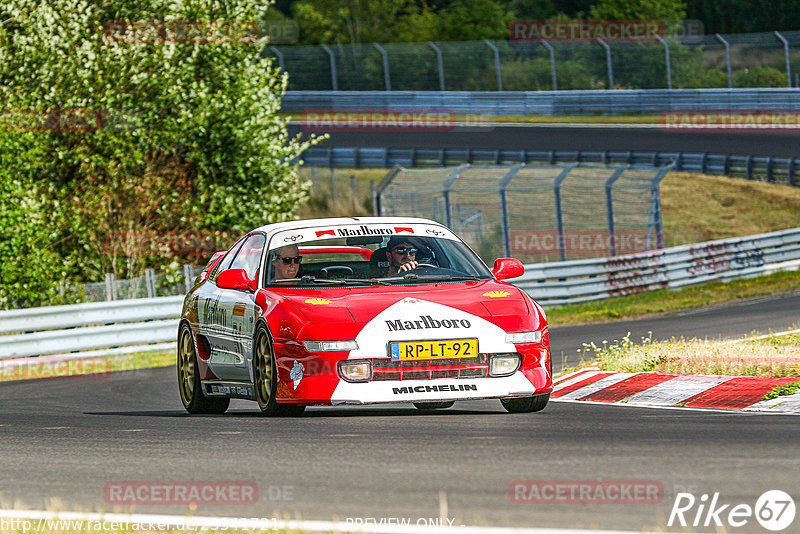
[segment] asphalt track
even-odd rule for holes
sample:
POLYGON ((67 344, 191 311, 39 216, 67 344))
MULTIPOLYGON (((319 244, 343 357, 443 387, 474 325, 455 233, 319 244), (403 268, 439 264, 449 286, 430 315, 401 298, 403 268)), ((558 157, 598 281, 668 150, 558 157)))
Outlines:
MULTIPOLYGON (((320 146, 341 147, 399 147, 501 149, 615 151, 706 152, 713 154, 724 154, 790 157, 800 157, 800 131, 769 132, 761 131, 730 133, 717 131, 697 132, 682 132, 666 131, 658 126, 508 126, 499 125, 492 127, 456 127, 451 131, 423 131, 389 132, 372 131, 336 132, 330 134, 331 138, 323 142, 320 146)), ((289 127, 290 134, 307 133, 300 125, 295 124, 289 127)))
MULTIPOLYGON (((799 417, 680 409, 655 409, 554 402, 538 414, 507 415, 496 401, 475 401, 435 414, 423 414, 408 405, 309 409, 304 417, 293 419, 261 419, 251 403, 236 401, 225 416, 189 417, 181 408, 172 368, 114 373, 100 377, 0 383, 0 502, 41 509, 57 500, 59 509, 89 511, 113 509, 104 499, 104 487, 112 482, 243 481, 259 485, 259 501, 252 505, 200 504, 193 514, 314 519, 381 518, 439 518, 443 501, 454 524, 536 527, 681 530, 665 526, 677 492, 688 491, 697 496, 719 492, 720 503, 753 505, 765 490, 780 489, 800 500, 799 417), (518 480, 547 481, 650 481, 664 487, 660 501, 652 504, 513 503, 509 497, 509 485, 518 480)), ((717 337, 787 328, 800 321, 800 294, 627 323, 552 328, 553 351, 566 353, 584 341, 651 329, 659 336, 680 335, 717 337)), ((187 505, 142 504, 117 511, 189 513, 187 505)), ((766 532, 751 519, 747 526, 730 532, 766 532)), ((713 525, 690 530, 713 532, 713 525)))

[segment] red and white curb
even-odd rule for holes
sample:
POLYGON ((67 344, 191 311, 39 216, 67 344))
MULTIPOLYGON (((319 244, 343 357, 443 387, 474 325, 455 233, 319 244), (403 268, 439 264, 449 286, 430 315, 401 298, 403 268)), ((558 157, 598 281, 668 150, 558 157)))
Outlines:
POLYGON ((589 367, 558 377, 554 381, 555 387, 550 399, 557 400, 634 405, 656 407, 682 407, 800 414, 800 392, 764 401, 764 396, 776 387, 800 380, 796 378, 784 378, 687 375, 654 372, 624 373, 602 371, 597 367, 589 367))

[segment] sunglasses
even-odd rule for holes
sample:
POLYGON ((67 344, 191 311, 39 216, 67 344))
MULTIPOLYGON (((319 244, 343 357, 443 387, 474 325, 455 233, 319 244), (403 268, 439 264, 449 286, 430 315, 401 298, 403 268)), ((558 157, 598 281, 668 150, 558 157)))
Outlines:
POLYGON ((293 263, 298 264, 300 264, 302 260, 302 256, 297 256, 293 257, 279 257, 278 259, 282 260, 282 261, 285 265, 289 265, 293 263))
POLYGON ((404 247, 400 247, 392 249, 392 252, 401 255, 403 255, 407 253, 413 255, 417 253, 418 249, 409 247, 403 248, 404 247))

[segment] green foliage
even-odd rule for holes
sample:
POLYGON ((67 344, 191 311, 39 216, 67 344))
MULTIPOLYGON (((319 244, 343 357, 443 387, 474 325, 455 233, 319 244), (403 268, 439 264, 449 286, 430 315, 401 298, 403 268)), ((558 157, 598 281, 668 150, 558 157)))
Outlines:
POLYGON ((306 44, 335 43, 360 43, 429 40, 433 35, 436 19, 426 6, 419 7, 414 0, 328 0, 321 2, 314 0, 299 0, 293 5, 294 19, 298 24, 301 32, 301 41, 306 44))
POLYGON ((591 19, 636 20, 668 20, 672 21, 684 19, 686 15, 686 3, 681 0, 600 0, 590 8, 589 14, 591 19))
POLYGON ((764 396, 764 400, 770 400, 776 398, 780 396, 791 395, 795 394, 800 388, 800 382, 793 382, 776 387, 764 396))
POLYGON ((55 233, 49 223, 53 207, 43 200, 49 193, 47 184, 41 184, 36 190, 23 180, 14 178, 4 173, 0 173, 0 246, 0 255, 4 260, 0 269, 0 309, 24 307, 42 299, 55 299, 58 293, 58 287, 54 282, 64 279, 67 265, 66 261, 46 246, 53 238, 55 233))
POLYGON ((315 0, 298 0, 293 7, 294 19, 300 27, 301 41, 305 44, 352 44, 378 42, 413 42, 497 39, 504 39, 508 32, 508 24, 513 17, 506 9, 504 3, 497 0, 453 0, 435 12, 426 3, 413 0, 329 0, 322 2, 315 0))
POLYGON ((736 71, 732 75, 734 87, 741 88, 753 88, 786 87, 787 83, 786 73, 779 70, 773 67, 763 66, 755 66, 736 71))
POLYGON ((443 41, 470 41, 488 39, 504 39, 508 34, 508 26, 514 16, 506 12, 502 4, 494 0, 455 0, 439 13, 437 39, 443 41))
MULTIPOLYGON (((264 19, 268 5, 252 0, 115 0, 99 4, 90 0, 10 0, 3 5, 0 28, 0 96, 6 113, 0 146, 1 203, 19 207, 19 211, 3 215, 3 235, 21 235, 13 245, 2 245, 12 251, 10 264, 32 257, 63 259, 35 273, 37 287, 48 287, 65 277, 95 280, 109 270, 119 277, 138 276, 144 266, 160 267, 175 260, 174 255, 136 250, 136 236, 146 231, 157 235, 179 232, 242 231, 264 223, 286 220, 307 196, 307 185, 299 180, 293 160, 311 143, 288 138, 285 119, 276 115, 287 80, 260 52, 265 43, 246 32, 250 25, 264 19), (143 21, 151 27, 167 24, 167 33, 137 31, 131 39, 131 27, 110 25, 116 21, 143 21), (197 23, 195 38, 180 37, 169 21, 197 23), (228 21, 225 33, 214 33, 211 25, 228 21), (74 255, 75 261, 67 271, 62 264, 74 255)), ((6 271, 3 289, 17 300, 35 301, 26 286, 6 271)), ((40 301, 48 301, 48 293, 42 289, 40 301)))

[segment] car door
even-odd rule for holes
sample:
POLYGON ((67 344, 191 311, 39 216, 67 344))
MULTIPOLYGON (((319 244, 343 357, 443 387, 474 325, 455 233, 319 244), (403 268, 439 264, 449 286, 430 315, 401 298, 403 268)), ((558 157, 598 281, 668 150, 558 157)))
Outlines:
MULTIPOLYGON (((224 370, 226 379, 248 381, 252 379, 250 367, 248 363, 252 348, 256 314, 256 307, 254 299, 254 292, 247 290, 223 290, 220 306, 227 327, 228 345, 235 358, 224 370)), ((244 269, 250 280, 257 280, 266 241, 264 233, 256 233, 247 237, 228 268, 233 269, 244 269)))
POLYGON ((219 267, 213 273, 208 282, 202 286, 198 301, 198 308, 200 324, 200 333, 204 335, 209 345, 209 355, 208 364, 213 375, 222 380, 243 380, 247 375, 238 344, 238 338, 232 324, 232 313, 237 297, 238 291, 218 287, 216 281, 220 273, 231 268, 250 236, 247 236, 238 242, 221 261, 219 267))

